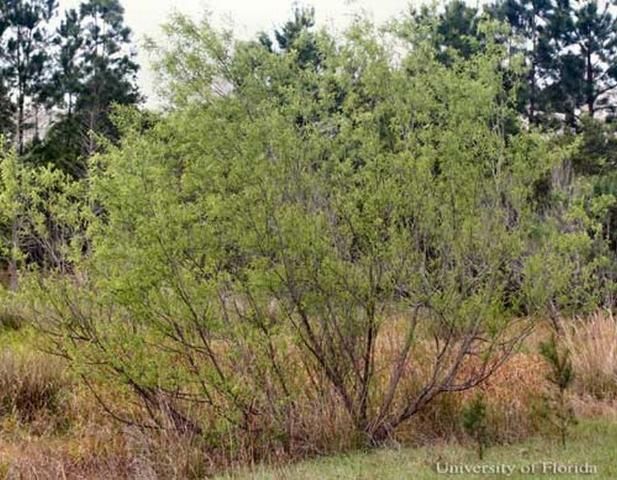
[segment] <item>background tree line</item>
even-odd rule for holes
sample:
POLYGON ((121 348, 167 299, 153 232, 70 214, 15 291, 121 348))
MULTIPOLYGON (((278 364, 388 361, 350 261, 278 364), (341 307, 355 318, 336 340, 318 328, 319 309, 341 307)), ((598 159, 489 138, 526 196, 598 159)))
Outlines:
MULTIPOLYGON (((59 13, 57 0, 3 0, 0 4, 0 131, 21 156, 27 155, 36 164, 52 163, 77 176, 83 175, 83 158, 96 152, 96 134, 113 137, 117 134, 108 115, 113 104, 136 105, 142 98, 135 83, 138 66, 134 60, 135 50, 130 30, 124 23, 120 0, 88 0, 75 9, 59 13)), ((517 55, 524 61, 526 72, 519 90, 518 108, 529 124, 583 134, 584 149, 573 165, 581 173, 604 173, 615 168, 612 128, 608 128, 617 112, 617 19, 609 1, 503 0, 481 7, 473 7, 460 0, 453 0, 436 8, 425 6, 409 12, 405 21, 424 25, 426 33, 440 53, 440 61, 449 64, 454 56, 467 58, 483 49, 487 41, 480 25, 488 19, 497 19, 507 27, 500 35, 513 57, 517 55)), ((304 68, 318 68, 322 59, 316 40, 314 10, 299 7, 288 22, 272 34, 262 33, 258 42, 270 52, 298 51, 297 60, 304 68)))
POLYGON ((28 163, 41 165, 52 164, 76 177, 85 175, 84 159, 97 151, 97 135, 114 138, 117 132, 110 119, 112 104, 136 105, 141 98, 135 82, 138 66, 134 60, 135 51, 131 41, 131 31, 124 23, 123 16, 124 10, 119 0, 86 0, 76 9, 59 12, 57 0, 1 0, 0 5, 0 122, 0 130, 19 156, 28 163))

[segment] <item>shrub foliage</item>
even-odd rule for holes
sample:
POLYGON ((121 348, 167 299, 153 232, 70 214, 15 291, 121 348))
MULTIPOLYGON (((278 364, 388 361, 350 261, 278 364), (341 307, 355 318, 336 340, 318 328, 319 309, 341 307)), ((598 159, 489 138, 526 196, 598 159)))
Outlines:
MULTIPOLYGON (((547 220, 537 188, 570 153, 546 135, 516 126, 515 91, 508 88, 508 72, 517 67, 502 46, 488 43, 485 52, 444 65, 433 48, 403 24, 384 31, 359 20, 339 39, 323 31, 310 40, 314 62, 298 62, 295 49, 277 53, 178 16, 168 27, 169 39, 164 47, 155 46, 172 107, 168 115, 154 121, 129 110, 117 113, 122 142, 92 159, 83 200, 73 203, 71 241, 54 250, 62 260, 43 275, 28 276, 27 292, 59 351, 95 391, 99 382, 113 382, 129 389, 148 414, 149 427, 168 427, 206 436, 215 446, 239 432, 262 447, 269 442, 286 449, 307 439, 299 412, 319 405, 340 404, 360 443, 380 444, 441 393, 472 389, 498 369, 528 332, 534 313, 547 306, 591 303, 588 287, 567 294, 571 281, 586 287, 595 281, 598 264, 586 261, 593 247, 593 234, 581 223, 547 220), (555 265, 569 267, 556 277, 555 265)), ((49 183, 50 192, 66 191, 49 183)))

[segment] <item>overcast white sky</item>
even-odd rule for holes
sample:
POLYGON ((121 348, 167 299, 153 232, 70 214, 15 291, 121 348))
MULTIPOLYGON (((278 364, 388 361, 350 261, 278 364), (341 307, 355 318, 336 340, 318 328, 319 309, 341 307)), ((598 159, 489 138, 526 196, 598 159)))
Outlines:
MULTIPOLYGON (((198 17, 205 10, 211 11, 216 21, 227 23, 231 19, 237 34, 242 37, 248 37, 261 30, 268 31, 281 24, 289 18, 294 4, 315 6, 318 24, 342 27, 349 21, 351 12, 361 9, 372 15, 376 21, 381 21, 403 12, 411 1, 408 0, 307 0, 296 2, 290 0, 128 0, 120 0, 125 8, 126 23, 131 27, 138 42, 146 35, 157 37, 158 27, 175 10, 198 17)), ((140 87, 148 97, 152 97, 152 75, 148 68, 148 59, 141 55, 138 60, 142 66, 140 77, 140 87)), ((61 10, 76 7, 80 4, 80 0, 59 0, 61 10)))

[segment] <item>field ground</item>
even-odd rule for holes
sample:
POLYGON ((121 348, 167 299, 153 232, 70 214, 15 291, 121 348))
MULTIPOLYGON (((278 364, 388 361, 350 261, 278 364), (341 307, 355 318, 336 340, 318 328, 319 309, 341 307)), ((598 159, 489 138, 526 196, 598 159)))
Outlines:
POLYGON ((544 438, 536 437, 522 443, 489 448, 483 460, 479 460, 474 450, 453 444, 446 444, 420 448, 386 449, 368 453, 359 453, 319 459, 273 469, 258 468, 248 471, 240 471, 217 479, 222 480, 239 480, 243 479, 262 480, 311 480, 322 479, 355 480, 432 480, 448 478, 474 478, 551 479, 584 478, 617 480, 617 420, 595 419, 581 421, 573 430, 570 439, 564 450, 556 438, 544 438), (447 465, 455 466, 468 465, 485 465, 487 469, 500 467, 506 465, 514 467, 514 473, 457 474, 438 473, 436 468, 438 461, 442 470, 447 465), (560 464, 562 469, 569 465, 571 469, 586 463, 597 468, 596 473, 583 474, 583 469, 579 467, 579 473, 551 473, 560 464), (521 469, 535 463, 536 474, 522 474, 521 469))

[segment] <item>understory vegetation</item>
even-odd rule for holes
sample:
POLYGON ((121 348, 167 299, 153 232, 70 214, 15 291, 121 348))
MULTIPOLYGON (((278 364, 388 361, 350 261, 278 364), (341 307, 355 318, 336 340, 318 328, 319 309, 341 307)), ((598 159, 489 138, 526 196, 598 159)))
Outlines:
MULTIPOLYGON (((566 86, 539 52, 525 52, 522 35, 496 7, 480 12, 455 2, 440 9, 425 9, 379 27, 360 15, 341 35, 313 28, 313 12, 301 9, 281 30, 246 41, 178 14, 165 26, 165 42, 149 41, 168 108, 159 114, 120 105, 105 110, 102 131, 88 130, 91 150, 78 152, 79 172, 60 168, 56 161, 27 161, 36 151, 8 137, 0 149, 0 244, 7 275, 0 320, 0 472, 11 478, 199 478, 261 463, 279 464, 316 456, 403 445, 419 447, 451 441, 476 449, 481 458, 490 457, 492 448, 543 436, 567 449, 584 427, 602 417, 614 419, 617 384, 616 270, 614 133, 607 87, 583 82, 578 104, 560 103, 566 86), (452 43, 452 14, 470 24, 452 43)), ((91 1, 92 12, 121 28, 121 8, 112 15, 91 1)), ((560 68, 579 65, 553 44, 560 68)), ((89 8, 82 8, 79 20, 88 26, 89 8)), ((598 54, 598 65, 613 61, 598 54)))

